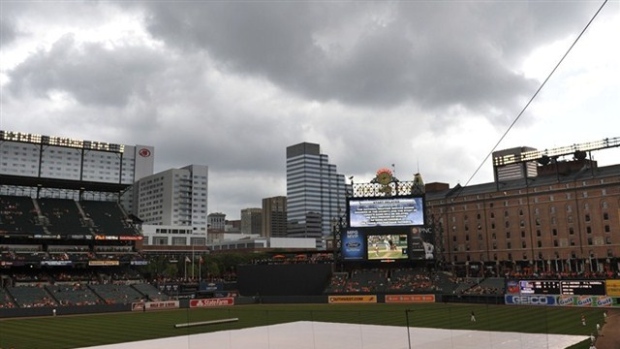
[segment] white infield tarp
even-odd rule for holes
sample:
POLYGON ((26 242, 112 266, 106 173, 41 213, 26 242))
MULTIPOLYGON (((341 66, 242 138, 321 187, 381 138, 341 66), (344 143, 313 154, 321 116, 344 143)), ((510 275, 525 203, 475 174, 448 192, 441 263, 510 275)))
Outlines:
POLYGON ((387 326, 344 324, 302 321, 268 326, 191 335, 182 335, 183 329, 179 329, 180 336, 159 339, 90 347, 89 349, 250 349, 425 349, 478 349, 482 348, 513 349, 563 349, 588 338, 579 336, 548 334, 530 334, 511 332, 499 332, 464 330, 449 330, 425 328, 412 328, 387 326))

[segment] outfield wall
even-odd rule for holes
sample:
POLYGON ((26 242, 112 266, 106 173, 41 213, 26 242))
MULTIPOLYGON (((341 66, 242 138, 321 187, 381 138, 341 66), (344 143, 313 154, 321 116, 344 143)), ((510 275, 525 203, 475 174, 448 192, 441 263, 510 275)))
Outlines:
POLYGON ((538 295, 528 296, 507 294, 505 296, 505 304, 510 305, 525 305, 548 306, 584 307, 620 307, 620 297, 598 296, 580 296, 558 295, 538 295))
POLYGON ((53 307, 21 308, 8 308, 0 309, 0 318, 27 317, 53 316, 53 309, 56 309, 56 316, 67 315, 73 315, 86 314, 101 313, 124 312, 131 310, 131 304, 115 304, 113 305, 103 305, 81 306, 66 306, 53 308, 53 307))

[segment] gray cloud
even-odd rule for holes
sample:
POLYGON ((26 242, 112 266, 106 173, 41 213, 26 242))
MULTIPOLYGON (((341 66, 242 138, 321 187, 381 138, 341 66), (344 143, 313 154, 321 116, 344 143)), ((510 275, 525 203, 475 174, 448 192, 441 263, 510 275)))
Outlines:
POLYGON ((304 97, 324 101, 335 100, 346 104, 389 107, 411 100, 430 109, 459 105, 481 112, 499 108, 511 112, 522 98, 531 94, 536 88, 536 82, 525 79, 512 64, 518 63, 533 47, 555 39, 568 29, 567 23, 581 23, 573 28, 577 32, 588 16, 583 4, 559 2, 531 3, 473 3, 469 2, 437 4, 400 2, 396 3, 359 3, 355 4, 256 2, 174 4, 157 2, 148 4, 148 28, 154 36, 183 50, 204 49, 225 67, 233 71, 262 76, 289 91, 293 91, 304 97), (556 14, 560 9, 563 13, 560 20, 556 14))
POLYGON ((285 148, 303 141, 316 142, 345 175, 355 175, 357 180, 369 180, 377 169, 395 163, 398 177, 407 181, 419 167, 427 181, 465 182, 494 142, 492 134, 469 134, 481 122, 502 132, 538 85, 520 74, 520 65, 533 49, 576 34, 594 10, 590 3, 540 2, 215 2, 73 3, 59 7, 29 3, 25 6, 12 5, 8 35, 12 44, 20 45, 21 32, 31 21, 40 21, 55 29, 69 23, 76 26, 50 47, 28 52, 21 63, 4 71, 8 81, 4 84, 2 126, 12 130, 128 144, 155 145, 157 171, 193 163, 209 165, 210 181, 209 211, 223 211, 234 219, 242 208, 260 206, 261 198, 285 194, 285 148), (145 23, 156 44, 147 45, 139 39, 106 44, 78 39, 80 30, 114 22, 119 11, 145 23), (52 13, 47 21, 42 13, 52 13))
POLYGON ((18 34, 16 29, 15 29, 13 21, 5 15, 0 15, 0 47, 4 47, 14 41, 18 34))
POLYGON ((85 105, 121 107, 125 106, 131 98, 151 99, 148 86, 144 84, 144 77, 162 68, 162 60, 156 58, 150 49, 131 47, 119 50, 103 48, 101 44, 85 44, 81 47, 77 46, 72 35, 67 35, 55 43, 49 52, 40 51, 20 64, 8 74, 11 81, 7 89, 15 94, 32 93, 39 96, 48 96, 53 92, 65 92, 70 94, 80 103, 85 105))

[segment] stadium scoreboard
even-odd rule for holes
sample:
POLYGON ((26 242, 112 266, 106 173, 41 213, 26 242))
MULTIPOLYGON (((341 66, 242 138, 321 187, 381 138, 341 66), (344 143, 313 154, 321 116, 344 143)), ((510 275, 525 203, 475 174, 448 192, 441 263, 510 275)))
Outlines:
POLYGON ((562 295, 606 295, 605 280, 566 280, 561 282, 561 289, 562 295))
POLYGON ((560 294, 561 290, 559 281, 547 280, 519 280, 519 290, 521 294, 560 294))
POLYGON ((537 280, 532 279, 528 280, 509 281, 507 286, 508 293, 518 293, 524 295, 602 295, 606 295, 605 280, 581 280, 577 279, 573 280, 537 280))

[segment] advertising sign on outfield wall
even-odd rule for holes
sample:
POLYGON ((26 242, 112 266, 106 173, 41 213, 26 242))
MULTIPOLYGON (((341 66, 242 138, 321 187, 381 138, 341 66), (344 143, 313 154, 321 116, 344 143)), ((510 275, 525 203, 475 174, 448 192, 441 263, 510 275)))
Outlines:
POLYGON ((512 305, 534 305, 557 306, 591 307, 605 307, 620 306, 620 298, 616 298, 607 296, 584 296, 554 295, 521 296, 520 296, 507 294, 505 297, 505 304, 512 305))
POLYGON ((435 295, 431 294, 419 294, 415 295, 385 295, 385 303, 435 303, 435 295))
POLYGON ((620 297, 620 280, 606 280, 606 295, 609 296, 616 297, 620 297))
POLYGON ((342 304, 363 303, 377 303, 377 299, 376 295, 368 295, 350 296, 346 296, 328 296, 328 303, 333 304, 342 304))
POLYGON ((225 298, 220 298, 198 299, 194 299, 190 300, 190 308, 203 307, 208 307, 229 306, 234 305, 234 298, 230 297, 225 298))
POLYGON ((540 306, 538 305, 551 306, 556 305, 556 296, 546 295, 529 296, 511 295, 505 295, 505 304, 514 305, 535 305, 540 306))
POLYGON ((147 311, 151 310, 170 309, 174 309, 179 308, 179 301, 162 301, 158 302, 138 302, 132 303, 132 311, 147 311))

